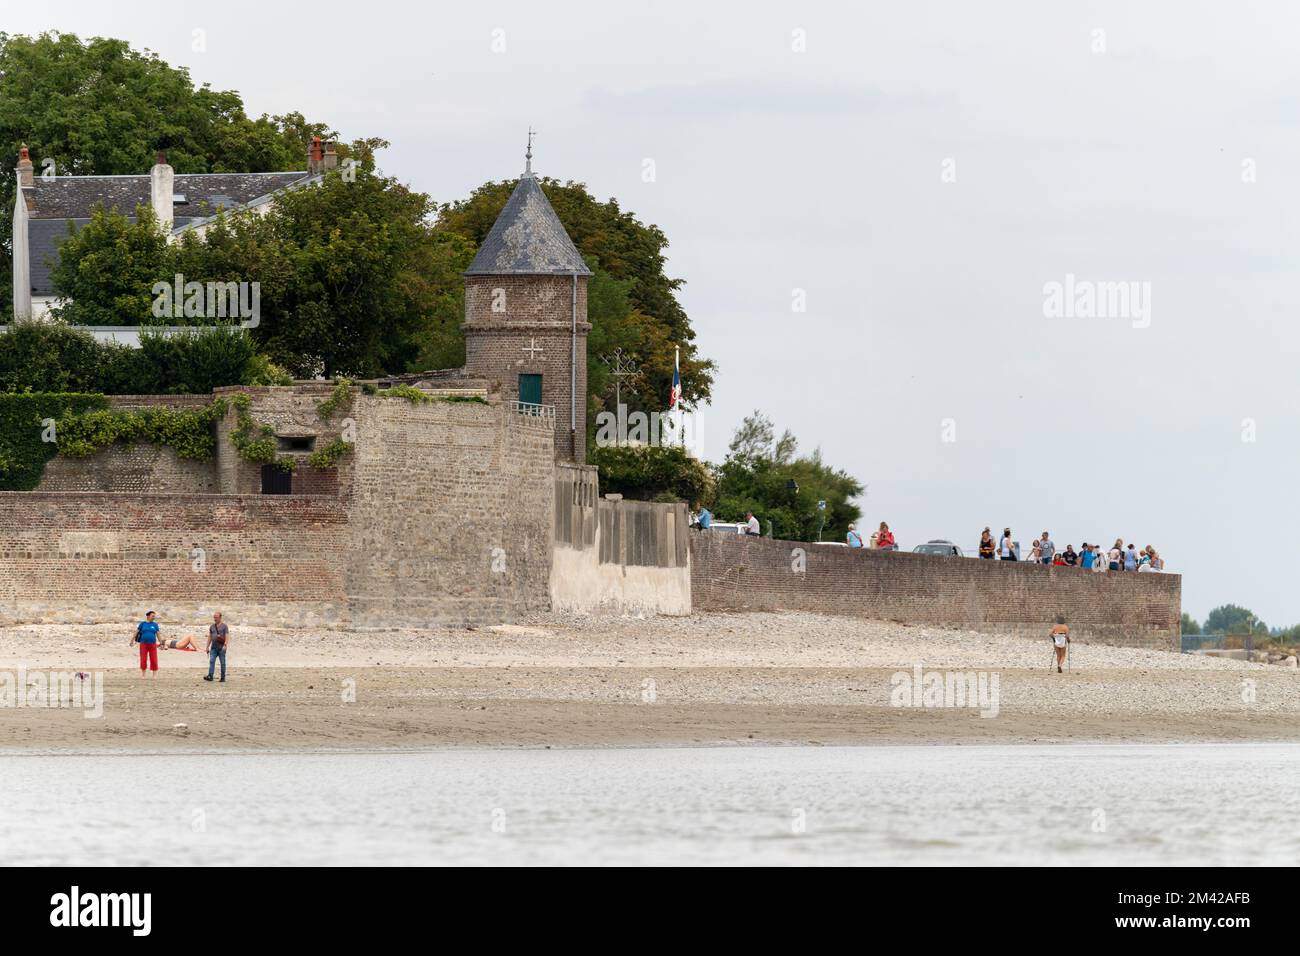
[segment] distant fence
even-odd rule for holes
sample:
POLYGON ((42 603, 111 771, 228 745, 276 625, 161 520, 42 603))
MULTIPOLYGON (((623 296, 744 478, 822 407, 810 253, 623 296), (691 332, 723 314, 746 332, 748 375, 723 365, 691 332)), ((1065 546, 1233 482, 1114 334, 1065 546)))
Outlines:
POLYGON ((1182 653, 1193 653, 1206 650, 1245 650, 1248 660, 1254 651, 1254 635, 1197 634, 1193 635, 1185 634, 1181 636, 1180 647, 1182 653))

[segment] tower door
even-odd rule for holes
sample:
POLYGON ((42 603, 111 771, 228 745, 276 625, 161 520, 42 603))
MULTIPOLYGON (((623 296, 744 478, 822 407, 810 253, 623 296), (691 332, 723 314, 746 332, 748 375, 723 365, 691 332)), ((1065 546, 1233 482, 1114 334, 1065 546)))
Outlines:
POLYGON ((542 374, 519 374, 519 399, 520 404, 536 405, 540 406, 542 402, 542 374))

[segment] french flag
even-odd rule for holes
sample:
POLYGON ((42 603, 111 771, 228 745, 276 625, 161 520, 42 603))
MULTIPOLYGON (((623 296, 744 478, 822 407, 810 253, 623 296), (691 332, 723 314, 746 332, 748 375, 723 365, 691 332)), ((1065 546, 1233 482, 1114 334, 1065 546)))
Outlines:
POLYGON ((682 391, 680 379, 680 348, 676 349, 674 374, 669 404, 669 411, 678 407, 682 397, 682 391))

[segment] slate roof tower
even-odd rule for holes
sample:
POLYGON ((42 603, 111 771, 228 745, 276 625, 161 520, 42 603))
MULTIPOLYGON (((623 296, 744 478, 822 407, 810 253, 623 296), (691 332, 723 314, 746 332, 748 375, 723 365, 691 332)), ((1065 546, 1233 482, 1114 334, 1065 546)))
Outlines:
POLYGON ((548 406, 555 414, 555 452, 557 460, 585 462, 587 405, 586 394, 587 285, 591 273, 545 196, 533 172, 530 139, 525 171, 464 276, 466 373, 499 383, 504 399, 522 402, 521 413, 549 413, 548 406))

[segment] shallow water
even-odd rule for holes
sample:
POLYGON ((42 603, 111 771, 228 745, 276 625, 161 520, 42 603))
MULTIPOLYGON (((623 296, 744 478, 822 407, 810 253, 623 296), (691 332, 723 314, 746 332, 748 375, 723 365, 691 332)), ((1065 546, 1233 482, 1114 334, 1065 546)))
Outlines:
POLYGON ((1300 833, 1282 823, 1300 812, 1300 744, 1116 745, 1054 746, 794 747, 564 750, 445 750, 416 752, 31 755, 0 755, 0 846, 9 865, 70 864, 675 864, 1294 864, 1300 861, 1300 833))

